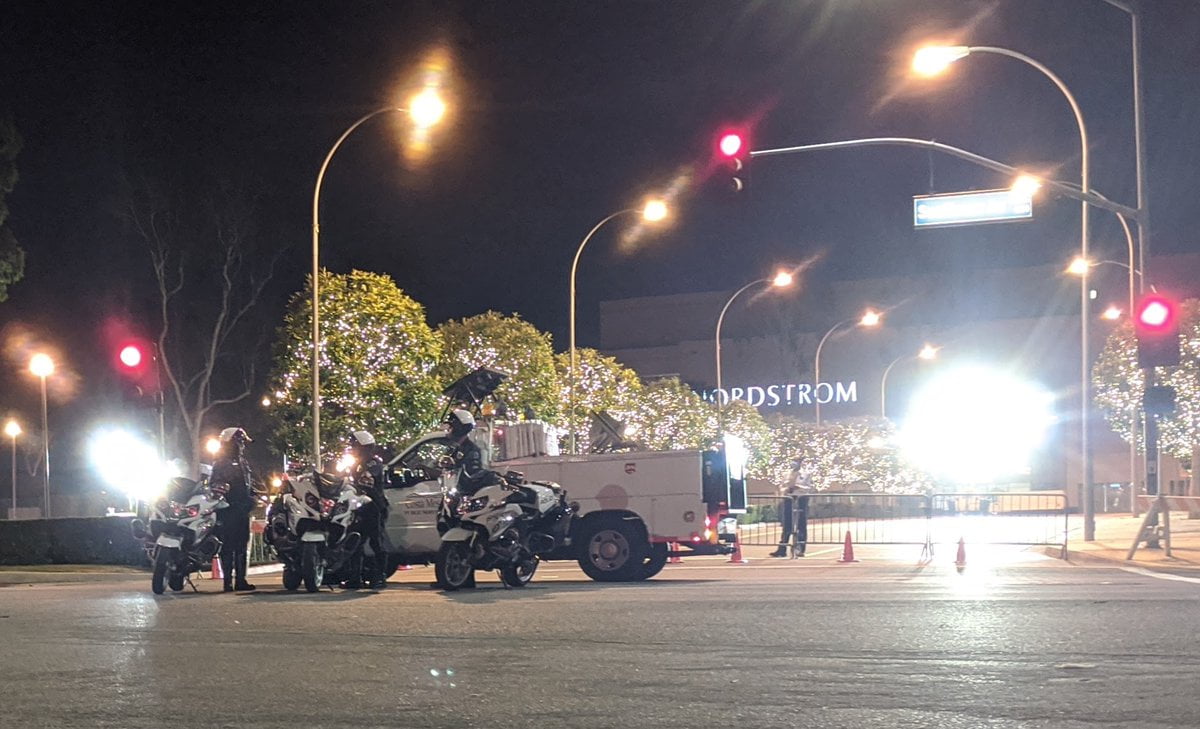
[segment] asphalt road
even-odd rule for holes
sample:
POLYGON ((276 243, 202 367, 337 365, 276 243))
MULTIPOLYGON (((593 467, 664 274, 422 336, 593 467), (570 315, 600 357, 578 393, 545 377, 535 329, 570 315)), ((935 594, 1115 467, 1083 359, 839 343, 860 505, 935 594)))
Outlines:
POLYGON ((731 727, 1195 727, 1200 721, 1199 584, 1102 567, 1076 566, 1015 549, 975 554, 961 574, 946 554, 920 567, 915 554, 862 549, 858 565, 836 565, 836 549, 812 554, 803 561, 761 561, 734 567, 717 560, 689 560, 647 583, 621 586, 590 583, 570 566, 546 566, 528 589, 509 590, 492 581, 455 595, 430 589, 431 569, 400 573, 401 582, 382 592, 287 594, 276 590, 277 577, 260 576, 258 594, 223 595, 212 582, 199 582, 200 593, 153 597, 146 579, 114 579, 67 585, 0 587, 0 727, 731 727))

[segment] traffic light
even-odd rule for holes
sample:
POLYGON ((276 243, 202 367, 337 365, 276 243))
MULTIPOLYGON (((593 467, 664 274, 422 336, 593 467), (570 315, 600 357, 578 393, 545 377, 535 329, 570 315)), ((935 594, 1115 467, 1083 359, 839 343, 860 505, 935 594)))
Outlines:
POLYGON ((727 130, 719 135, 717 142, 717 153, 718 163, 723 170, 722 174, 733 192, 739 192, 745 189, 747 183, 746 166, 750 150, 749 144, 744 133, 738 130, 727 130))
POLYGON ((1136 308, 1134 322, 1137 344, 1137 357, 1139 367, 1144 368, 1179 365, 1180 359, 1179 324, 1179 303, 1163 295, 1153 294, 1143 298, 1136 308))
POLYGON ((152 345, 139 341, 121 343, 117 350, 117 366, 125 382, 123 390, 126 399, 136 405, 144 407, 157 407, 161 404, 160 395, 161 390, 152 345))

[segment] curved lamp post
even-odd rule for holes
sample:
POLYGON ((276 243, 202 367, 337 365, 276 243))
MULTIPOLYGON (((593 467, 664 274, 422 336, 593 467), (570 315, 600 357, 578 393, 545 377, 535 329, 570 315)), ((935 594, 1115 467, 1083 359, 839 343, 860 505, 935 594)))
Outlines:
MULTIPOLYGON (((814 359, 814 380, 813 384, 814 390, 820 383, 820 359, 823 346, 831 335, 846 325, 853 324, 867 329, 881 325, 883 315, 869 308, 861 317, 847 319, 837 323, 826 332, 818 343, 814 359)), ((821 415, 820 402, 814 395, 816 425, 821 425, 821 415)))
POLYGON ((577 361, 576 336, 576 275, 580 258, 586 246, 597 231, 610 221, 618 217, 629 214, 640 214, 644 221, 655 223, 663 221, 669 214, 668 205, 661 199, 653 198, 646 201, 642 208, 628 208, 612 213, 595 224, 583 238, 576 251, 571 267, 569 279, 569 371, 568 382, 569 386, 568 401, 569 450, 573 455, 576 451, 575 400, 577 361))
POLYGON ((881 380, 881 417, 886 418, 886 406, 887 380, 890 373, 894 366, 900 362, 910 359, 932 360, 936 359, 939 348, 933 346, 929 344, 925 344, 921 350, 914 354, 908 354, 902 355, 893 360, 884 370, 881 380))
POLYGON ((320 234, 319 213, 320 194, 324 176, 331 160, 347 137, 367 121, 383 114, 395 112, 408 114, 419 129, 426 129, 437 124, 445 114, 446 106, 434 89, 428 88, 413 97, 407 107, 386 107, 378 109, 361 117, 346 129, 333 145, 324 159, 317 176, 313 197, 312 218, 312 372, 313 468, 321 469, 320 422, 320 395, 319 354, 320 350, 319 321, 319 238, 320 234))
MULTIPOLYGON (((930 46, 917 51, 913 60, 913 70, 919 74, 929 76, 938 74, 956 61, 973 54, 989 54, 1005 56, 1023 62, 1040 72, 1056 86, 1066 99, 1074 115, 1080 137, 1081 153, 1081 190, 1089 192, 1089 147, 1086 127, 1081 110, 1073 94, 1061 79, 1045 65, 1025 54, 1004 48, 989 46, 930 46)), ((1080 378, 1081 396, 1080 415, 1081 453, 1084 511, 1084 541, 1093 541, 1095 537, 1095 520, 1092 483, 1094 479, 1089 436, 1089 405, 1090 393, 1089 360, 1089 310, 1090 306, 1088 277, 1086 269, 1080 277, 1081 327, 1081 355, 1080 378)), ((1089 233, 1088 229, 1089 205, 1084 201, 1081 205, 1081 257, 1087 260, 1089 252, 1089 233)))
POLYGON ((729 308, 738 296, 749 289, 759 284, 766 284, 770 287, 777 288, 785 288, 791 285, 794 280, 792 273, 785 271, 781 271, 771 278, 762 278, 751 282, 740 288, 727 300, 720 313, 716 323, 715 338, 716 389, 715 396, 719 414, 723 413, 723 404, 720 399, 723 391, 722 378, 721 333, 724 318, 729 308))

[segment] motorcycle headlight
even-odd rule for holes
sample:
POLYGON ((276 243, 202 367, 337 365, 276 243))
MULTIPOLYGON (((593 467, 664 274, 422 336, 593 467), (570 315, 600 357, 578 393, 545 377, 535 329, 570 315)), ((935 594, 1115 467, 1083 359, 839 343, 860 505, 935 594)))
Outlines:
POLYGON ((459 504, 459 513, 462 514, 479 511, 487 507, 489 499, 486 496, 466 500, 459 504))

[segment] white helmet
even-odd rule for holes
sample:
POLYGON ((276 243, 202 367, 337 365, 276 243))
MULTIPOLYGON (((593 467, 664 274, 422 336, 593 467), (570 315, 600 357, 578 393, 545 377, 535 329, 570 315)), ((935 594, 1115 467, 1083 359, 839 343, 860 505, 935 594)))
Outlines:
POLYGON ((452 431, 469 431, 475 427, 475 419, 469 411, 462 409, 454 409, 447 417, 447 421, 452 431))
POLYGON ((237 427, 230 427, 221 431, 219 435, 219 441, 223 443, 235 442, 242 443, 250 443, 252 440, 243 428, 237 427))
POLYGON ((373 436, 370 432, 363 430, 353 431, 352 438, 357 445, 366 446, 375 444, 375 440, 373 436))

